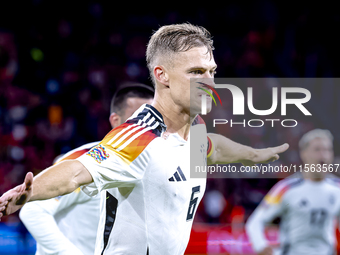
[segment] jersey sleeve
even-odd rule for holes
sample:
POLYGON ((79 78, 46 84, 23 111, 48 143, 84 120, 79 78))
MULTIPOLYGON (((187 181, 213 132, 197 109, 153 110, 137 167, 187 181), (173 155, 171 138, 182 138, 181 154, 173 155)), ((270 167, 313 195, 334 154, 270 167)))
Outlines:
POLYGON ((277 217, 281 216, 285 209, 285 204, 283 201, 285 198, 286 191, 288 190, 288 186, 284 183, 280 182, 274 186, 264 198, 260 205, 256 209, 249 218, 246 224, 246 231, 255 252, 261 252, 265 247, 269 246, 267 240, 265 236, 265 225, 271 222, 277 217))
POLYGON ((149 153, 143 153, 147 146, 157 135, 153 132, 152 127, 147 127, 131 122, 125 123, 114 129, 105 137, 101 143, 93 148, 88 152, 81 156, 77 159, 87 168, 93 179, 93 183, 84 187, 83 190, 89 195, 94 195, 103 190, 118 187, 133 187, 144 176, 144 172, 148 164, 149 158, 149 153))

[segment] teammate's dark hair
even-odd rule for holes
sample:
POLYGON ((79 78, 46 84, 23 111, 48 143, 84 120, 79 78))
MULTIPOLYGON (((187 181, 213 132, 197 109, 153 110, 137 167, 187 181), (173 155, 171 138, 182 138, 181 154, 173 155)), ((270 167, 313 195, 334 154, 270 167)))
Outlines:
POLYGON ((144 84, 138 83, 125 83, 117 89, 117 90, 112 98, 110 107, 110 111, 111 113, 115 112, 119 115, 123 115, 126 104, 126 100, 131 97, 137 97, 145 99, 152 99, 154 95, 154 91, 153 87, 144 84))

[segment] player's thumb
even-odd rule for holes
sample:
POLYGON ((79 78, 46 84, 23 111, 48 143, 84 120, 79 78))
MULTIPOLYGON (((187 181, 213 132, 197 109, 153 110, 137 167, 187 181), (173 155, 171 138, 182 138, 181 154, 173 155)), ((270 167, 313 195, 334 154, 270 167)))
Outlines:
POLYGON ((273 162, 279 159, 281 157, 277 154, 275 154, 272 159, 272 163, 273 162))
POLYGON ((25 189, 26 191, 30 189, 33 183, 33 174, 32 172, 28 172, 25 177, 24 183, 25 185, 25 189))

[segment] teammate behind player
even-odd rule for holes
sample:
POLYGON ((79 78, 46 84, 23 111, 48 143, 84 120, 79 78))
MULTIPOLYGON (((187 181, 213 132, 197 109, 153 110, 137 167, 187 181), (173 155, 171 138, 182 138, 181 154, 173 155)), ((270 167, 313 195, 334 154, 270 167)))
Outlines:
POLYGON ((254 250, 259 254, 264 255, 276 254, 293 255, 329 255, 334 254, 335 248, 335 231, 334 220, 339 219, 340 211, 340 187, 337 179, 332 176, 326 177, 326 171, 312 171, 311 167, 321 166, 330 167, 333 162, 333 137, 328 130, 315 129, 305 134, 301 139, 299 143, 300 156, 305 167, 305 171, 301 174, 296 174, 277 183, 269 192, 258 207, 249 218, 246 225, 246 229, 254 250), (269 223, 277 217, 281 217, 280 228, 280 250, 274 252, 266 240, 264 233, 265 225, 269 223))
MULTIPOLYGON (((162 26, 150 39, 147 50, 147 60, 149 69, 155 84, 155 97, 152 105, 144 105, 138 109, 128 121, 111 131, 100 144, 76 160, 67 160, 45 170, 33 179, 32 173, 27 174, 23 184, 3 194, 0 199, 0 216, 9 214, 21 208, 24 203, 28 201, 47 199, 72 192, 81 185, 89 184, 84 189, 88 194, 93 195, 105 190, 106 197, 101 204, 101 216, 98 230, 95 254, 160 254, 179 255, 184 253, 189 239, 192 224, 196 209, 205 191, 206 178, 190 178, 190 154, 193 149, 200 156, 193 158, 195 165, 206 166, 207 152, 216 153, 223 157, 228 153, 218 152, 222 139, 207 139, 206 127, 201 118, 197 115, 200 111, 199 107, 192 109, 190 105, 190 78, 212 78, 216 68, 212 52, 213 48, 210 34, 206 29, 188 24, 162 26), (189 132, 194 132, 200 146, 191 148, 188 140, 189 132)), ((287 150, 288 144, 282 146, 260 150, 244 150, 244 160, 252 164, 277 159, 277 154, 287 150)), ((207 105, 207 111, 211 110, 211 100, 207 105)), ((219 162, 229 163, 224 157, 219 162)), ((219 158, 213 156, 212 164, 219 158)), ((194 99, 199 100, 198 92, 194 99)), ((235 157, 235 162, 242 159, 235 157)))
MULTIPOLYGON (((100 196, 91 197, 87 195, 78 188, 78 189, 70 194, 47 200, 28 203, 22 208, 19 215, 21 220, 37 242, 37 250, 36 255, 45 255, 49 254, 64 255, 70 254, 74 255, 78 255, 82 254, 87 255, 94 254, 96 235, 96 230, 98 226, 100 214, 100 196)), ((118 88, 111 101, 109 121, 113 129, 124 123, 142 104, 151 104, 155 90, 150 86, 137 83, 125 83, 118 88)), ((69 159, 75 159, 88 151, 99 143, 99 141, 86 144, 75 149, 58 158, 57 163, 69 159)))

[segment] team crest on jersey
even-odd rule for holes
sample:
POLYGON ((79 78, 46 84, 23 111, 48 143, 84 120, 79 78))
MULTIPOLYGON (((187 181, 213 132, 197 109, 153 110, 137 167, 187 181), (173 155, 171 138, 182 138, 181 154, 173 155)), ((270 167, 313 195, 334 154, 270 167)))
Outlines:
POLYGON ((109 158, 110 155, 105 151, 105 147, 101 146, 103 145, 99 145, 93 148, 85 154, 91 156, 93 158, 99 163, 100 163, 108 158, 109 158))

